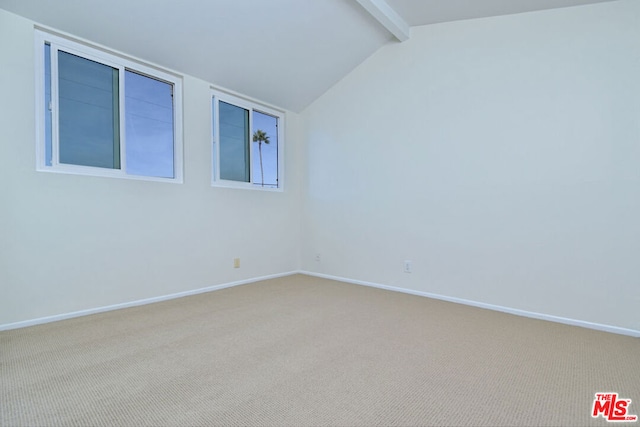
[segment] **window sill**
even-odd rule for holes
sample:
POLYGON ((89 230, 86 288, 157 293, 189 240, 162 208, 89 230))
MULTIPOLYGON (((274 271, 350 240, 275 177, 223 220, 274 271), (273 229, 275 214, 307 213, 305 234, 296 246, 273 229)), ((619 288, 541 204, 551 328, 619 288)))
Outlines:
POLYGON ((42 172, 60 174, 100 177, 112 178, 129 180, 150 181, 177 184, 183 184, 183 178, 168 178, 154 177, 139 175, 132 175, 120 172, 121 171, 105 170, 96 170, 93 168, 73 167, 69 168, 56 168, 45 166, 45 167, 36 167, 37 172, 42 172))
POLYGON ((220 180, 218 181, 213 181, 211 184, 212 187, 221 188, 225 188, 245 190, 255 191, 276 192, 283 192, 283 187, 262 187, 261 185, 248 183, 239 182, 231 181, 220 180))

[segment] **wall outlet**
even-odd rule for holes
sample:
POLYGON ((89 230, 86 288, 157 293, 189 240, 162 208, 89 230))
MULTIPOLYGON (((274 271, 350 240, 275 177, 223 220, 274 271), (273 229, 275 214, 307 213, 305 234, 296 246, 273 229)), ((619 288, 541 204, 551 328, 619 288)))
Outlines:
POLYGON ((321 260, 321 256, 320 253, 316 253, 315 257, 315 261, 318 262, 322 261, 321 260))
POLYGON ((234 268, 240 268, 240 258, 234 258, 233 263, 234 268))
POLYGON ((410 260, 405 260, 404 263, 404 270, 402 270, 406 273, 411 273, 412 271, 412 261, 410 260))

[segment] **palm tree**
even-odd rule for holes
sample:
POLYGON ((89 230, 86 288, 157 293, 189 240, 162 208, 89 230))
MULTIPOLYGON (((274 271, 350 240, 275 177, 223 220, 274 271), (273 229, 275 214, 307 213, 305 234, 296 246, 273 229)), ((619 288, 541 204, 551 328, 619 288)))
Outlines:
POLYGON ((261 183, 263 187, 264 185, 264 181, 263 166, 261 149, 261 145, 264 141, 265 145, 270 143, 269 136, 264 131, 260 130, 256 130, 254 134, 253 135, 253 142, 258 142, 259 152, 260 157, 261 179, 261 183))

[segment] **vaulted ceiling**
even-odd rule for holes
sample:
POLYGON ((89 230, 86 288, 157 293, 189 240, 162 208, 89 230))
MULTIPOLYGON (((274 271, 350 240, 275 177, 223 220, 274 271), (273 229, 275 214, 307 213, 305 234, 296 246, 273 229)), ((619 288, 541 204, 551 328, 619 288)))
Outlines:
POLYGON ((457 20, 517 13, 616 0, 182 0, 178 2, 171 0, 0 0, 0 8, 25 17, 34 21, 156 64, 187 74, 292 111, 301 111, 385 43, 398 43, 410 37, 410 27, 457 20))

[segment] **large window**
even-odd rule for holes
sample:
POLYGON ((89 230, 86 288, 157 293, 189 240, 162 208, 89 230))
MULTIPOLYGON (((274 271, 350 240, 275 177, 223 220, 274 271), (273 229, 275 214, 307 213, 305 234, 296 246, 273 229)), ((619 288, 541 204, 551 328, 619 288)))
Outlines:
POLYGON ((38 170, 105 176, 128 177, 182 182, 181 101, 181 81, 178 77, 97 49, 40 31, 36 31, 36 64, 38 116, 38 170))
POLYGON ((279 111, 236 97, 214 91, 212 99, 213 143, 213 185, 241 188, 268 189, 282 189, 283 113, 279 111))

